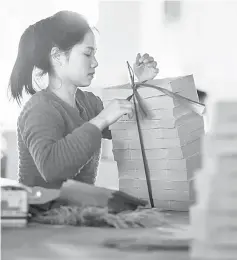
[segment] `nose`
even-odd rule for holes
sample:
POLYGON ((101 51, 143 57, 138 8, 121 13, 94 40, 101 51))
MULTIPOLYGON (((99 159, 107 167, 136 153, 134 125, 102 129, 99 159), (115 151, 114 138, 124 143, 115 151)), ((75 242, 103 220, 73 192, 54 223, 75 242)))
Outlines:
POLYGON ((95 57, 93 57, 91 66, 94 70, 98 65, 98 63, 95 57))

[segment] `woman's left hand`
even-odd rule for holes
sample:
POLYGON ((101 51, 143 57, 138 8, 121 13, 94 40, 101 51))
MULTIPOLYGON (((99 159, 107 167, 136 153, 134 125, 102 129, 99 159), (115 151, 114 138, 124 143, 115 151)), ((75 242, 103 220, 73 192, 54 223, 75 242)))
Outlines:
POLYGON ((142 57, 140 53, 138 53, 136 59, 136 61, 133 67, 134 71, 135 74, 139 82, 141 82, 154 79, 157 75, 159 73, 159 69, 155 66, 157 66, 157 62, 155 61, 153 57, 149 56, 150 55, 146 53, 142 57))

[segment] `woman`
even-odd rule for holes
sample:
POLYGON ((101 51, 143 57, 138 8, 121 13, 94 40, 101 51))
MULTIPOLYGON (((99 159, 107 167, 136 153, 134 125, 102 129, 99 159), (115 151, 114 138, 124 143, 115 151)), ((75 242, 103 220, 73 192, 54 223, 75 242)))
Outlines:
MULTIPOLYGON (((19 117, 17 126, 19 155, 19 181, 28 186, 38 186, 51 189, 59 189, 63 182, 69 179, 73 179, 82 182, 93 184, 95 179, 101 145, 101 138, 111 139, 111 135, 108 126, 114 123, 123 115, 132 113, 133 108, 132 103, 126 100, 114 100, 104 109, 101 100, 91 92, 83 91, 79 89, 90 85, 98 65, 95 55, 96 48, 94 35, 86 20, 79 14, 67 11, 62 11, 27 28, 21 37, 19 45, 18 54, 10 79, 10 87, 13 98, 20 102, 23 89, 33 95, 25 105, 19 117), (39 68, 43 73, 47 73, 49 77, 49 84, 47 89, 36 92, 32 85, 32 72, 35 67, 39 68)), ((134 68, 139 81, 143 81, 154 78, 159 73, 153 58, 147 54, 142 57, 137 55, 136 64, 134 68)))

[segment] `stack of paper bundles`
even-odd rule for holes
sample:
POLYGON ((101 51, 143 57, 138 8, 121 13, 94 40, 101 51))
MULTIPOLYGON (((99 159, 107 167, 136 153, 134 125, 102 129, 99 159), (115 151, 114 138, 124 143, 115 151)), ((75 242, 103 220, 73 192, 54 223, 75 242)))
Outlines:
POLYGON ((196 175, 195 186, 197 203, 191 209, 191 223, 193 234, 193 241, 191 254, 193 259, 237 259, 237 167, 237 102, 226 102, 217 102, 214 109, 213 118, 213 123, 210 131, 203 140, 203 169, 196 175))
MULTIPOLYGON (((140 87, 138 91, 149 114, 148 118, 139 118, 145 148, 145 152, 148 163, 152 189, 152 194, 155 206, 160 208, 172 210, 188 210, 190 205, 194 200, 194 194, 191 180, 195 171, 201 167, 201 158, 200 154, 201 138, 204 133, 204 126, 203 117, 197 114, 176 100, 155 89, 144 87, 140 87)), ((131 119, 126 114, 117 122, 109 127, 112 131, 113 143, 113 150, 114 158, 117 163, 119 175, 119 189, 138 197, 148 199, 148 191, 137 125, 135 114, 131 119)), ((185 76, 183 77, 153 80, 146 83, 167 89, 173 92, 198 102, 198 97, 193 78, 193 76, 185 76)), ((104 107, 112 100, 116 98, 125 99, 133 93, 130 85, 105 88, 103 92, 104 107)))

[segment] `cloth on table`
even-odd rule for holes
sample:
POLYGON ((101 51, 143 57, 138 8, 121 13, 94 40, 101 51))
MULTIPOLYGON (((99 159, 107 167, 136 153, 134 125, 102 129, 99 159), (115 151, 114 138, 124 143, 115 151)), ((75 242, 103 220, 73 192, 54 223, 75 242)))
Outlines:
POLYGON ((124 211, 117 213, 113 213, 107 208, 103 208, 91 206, 87 206, 81 207, 77 206, 61 205, 58 207, 54 204, 50 204, 53 205, 50 209, 42 210, 38 210, 37 207, 31 207, 30 211, 32 215, 29 220, 31 222, 35 222, 44 224, 63 225, 83 226, 98 227, 106 227, 122 229, 129 228, 137 228, 156 227, 166 225, 168 225, 168 221, 165 221, 164 214, 157 209, 151 209, 142 207, 137 209, 133 211, 124 211))

